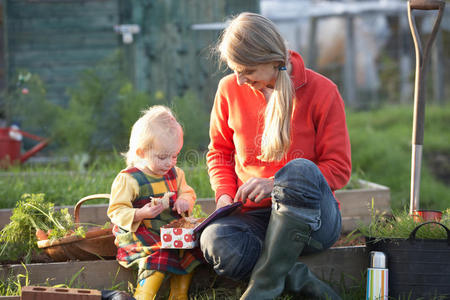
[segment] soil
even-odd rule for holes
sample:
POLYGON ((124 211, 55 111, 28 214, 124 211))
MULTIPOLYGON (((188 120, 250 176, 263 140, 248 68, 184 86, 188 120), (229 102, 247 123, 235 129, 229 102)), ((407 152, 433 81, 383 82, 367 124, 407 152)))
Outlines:
POLYGON ((336 242, 333 246, 333 247, 337 247, 352 246, 365 245, 365 238, 361 236, 357 237, 353 236, 351 238, 347 237, 347 234, 341 234, 340 238, 336 242))
POLYGON ((200 223, 204 220, 204 218, 194 219, 188 219, 182 218, 173 221, 166 225, 162 226, 164 228, 186 228, 191 229, 189 228, 194 228, 200 223))
MULTIPOLYGON (((31 262, 29 263, 50 263, 54 261, 46 254, 47 253, 41 252, 39 253, 34 253, 31 258, 31 262)), ((20 264, 24 261, 23 257, 22 259, 11 261, 13 260, 0 260, 0 266, 4 266, 14 264, 20 264)))

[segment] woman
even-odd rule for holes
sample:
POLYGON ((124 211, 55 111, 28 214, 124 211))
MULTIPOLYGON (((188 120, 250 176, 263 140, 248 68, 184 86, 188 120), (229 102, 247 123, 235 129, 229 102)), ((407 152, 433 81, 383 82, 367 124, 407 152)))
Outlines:
POLYGON ((218 274, 238 279, 244 279, 251 275, 249 285, 241 299, 272 299, 279 295, 285 287, 293 292, 301 292, 317 298, 341 299, 332 289, 313 275, 304 264, 298 262, 298 255, 317 252, 330 247, 340 237, 341 219, 338 203, 333 192, 348 183, 351 172, 350 144, 345 119, 344 104, 336 86, 330 80, 306 68, 300 54, 287 50, 285 42, 273 23, 261 15, 250 13, 242 13, 232 21, 224 31, 217 48, 221 58, 234 73, 225 77, 220 81, 211 115, 209 151, 207 155, 208 169, 218 208, 240 200, 245 204, 240 212, 215 221, 202 232, 200 243, 204 256, 218 274))

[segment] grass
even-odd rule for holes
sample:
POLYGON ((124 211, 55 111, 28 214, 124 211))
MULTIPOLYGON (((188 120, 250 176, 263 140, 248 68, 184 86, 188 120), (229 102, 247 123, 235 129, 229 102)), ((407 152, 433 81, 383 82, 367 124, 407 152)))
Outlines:
MULTIPOLYGON (((125 167, 122 157, 116 153, 108 155, 101 156, 86 168, 79 171, 77 165, 71 162, 63 164, 53 165, 38 165, 26 164, 22 166, 14 166, 6 171, 0 171, 0 186, 9 187, 0 190, 0 208, 12 208, 20 198, 22 194, 27 193, 33 194, 44 193, 47 200, 57 205, 75 205, 78 200, 88 195, 100 193, 109 193, 113 181, 118 172, 125 167)), ((194 164, 187 162, 182 162, 178 165, 188 174, 188 182, 195 190, 198 198, 214 197, 210 186, 205 161, 194 164)), ((92 200, 89 204, 102 203, 102 200, 92 200)))
MULTIPOLYGON (((353 178, 361 178, 387 186, 391 189, 391 205, 393 209, 402 209, 409 206, 411 144, 412 108, 403 106, 389 106, 377 110, 358 112, 348 111, 347 119, 352 147, 353 178)), ((0 208, 12 208, 23 193, 45 193, 47 199, 57 205, 73 205, 84 196, 97 193, 109 193, 111 184, 116 175, 125 166, 120 154, 114 153, 98 157, 85 168, 79 166, 80 157, 76 157, 67 163, 51 165, 39 165, 25 164, 0 171, 0 186, 9 188, 0 188, 0 208)), ((450 207, 450 187, 449 183, 450 165, 450 132, 447 127, 450 116, 450 104, 443 106, 428 106, 426 112, 421 182, 420 209, 428 209, 443 210, 450 207)), ((188 182, 195 190, 199 198, 213 197, 213 192, 210 187, 203 152, 189 151, 180 158, 179 166, 185 170, 188 182)))
MULTIPOLYGON (((81 279, 81 275, 86 267, 83 267, 70 277, 66 282, 62 283, 54 284, 50 284, 51 278, 47 278, 45 283, 40 284, 32 283, 30 280, 29 272, 25 264, 21 263, 24 269, 23 273, 17 274, 18 275, 11 274, 4 279, 0 279, 0 296, 17 296, 21 295, 21 288, 24 286, 33 285, 49 287, 60 288, 84 288, 89 289, 90 287, 85 284, 81 279)), ((131 283, 126 284, 125 282, 117 282, 117 276, 121 268, 118 268, 114 278, 112 278, 111 284, 109 287, 105 287, 105 289, 110 290, 120 290, 130 292, 132 287, 131 283)))
MULTIPOLYGON (((191 290, 189 296, 190 300, 238 300, 247 286, 243 283, 234 288, 209 288, 201 290, 191 290)), ((365 274, 361 274, 361 278, 347 278, 347 284, 342 277, 341 282, 335 285, 338 289, 342 300, 356 300, 365 299, 365 295, 366 281, 365 274)), ((24 274, 15 275, 11 275, 4 280, 0 280, 0 296, 19 296, 22 286, 31 284, 28 271, 24 264, 24 274)), ((67 282, 59 284, 50 284, 48 279, 44 284, 37 284, 41 286, 64 288, 90 288, 78 280, 83 270, 83 268, 70 277, 67 282)), ((117 284, 113 278, 111 286, 105 289, 112 290, 121 290, 132 294, 132 287, 129 282, 127 287, 122 283, 117 284)), ((276 298, 276 300, 315 300, 309 298, 287 293, 286 292, 276 298)), ((446 299, 446 296, 435 296, 429 300, 440 300, 446 299)), ((404 297, 398 298, 390 297, 391 300, 410 300, 410 297, 404 297)), ((168 294, 168 291, 161 290, 159 294, 168 294)))
POLYGON ((23 268, 24 266, 25 274, 12 275, 8 276, 5 280, 0 280, 0 295, 3 296, 13 296, 20 295, 22 286, 25 286, 30 284, 29 275, 29 273, 25 265, 22 263, 23 268))
MULTIPOLYGON (((370 224, 359 224, 357 231, 358 230, 362 236, 378 238, 400 238, 404 239, 408 238, 411 232, 417 227, 419 223, 413 219, 413 217, 409 215, 409 211, 404 210, 402 211, 394 211, 392 216, 378 215, 373 214, 370 224)), ((447 232, 439 225, 424 225, 416 232, 416 238, 423 239, 447 239, 447 232)), ((440 223, 450 229, 450 208, 444 211, 440 223)))
MULTIPOLYGON (((412 108, 403 106, 389 106, 378 110, 359 112, 348 112, 347 120, 352 147, 352 155, 353 171, 361 174, 364 179, 387 186, 391 189, 391 205, 393 209, 402 209, 409 206, 411 162, 412 108)), ((424 140, 420 192, 420 209, 428 209, 443 210, 450 207, 450 164, 450 132, 448 128, 448 120, 450 120, 450 104, 443 106, 428 106, 426 110, 424 140), (445 157, 441 163, 437 161, 437 157, 445 157)))
MULTIPOLYGON (((216 288, 210 288, 195 290, 191 290, 189 295, 191 300, 211 300, 215 299, 238 300, 246 288, 246 284, 243 282, 234 288, 224 288, 220 287, 216 288)), ((11 275, 4 280, 0 280, 0 296, 15 296, 20 295, 21 287, 26 285, 30 285, 29 272, 24 264, 24 270, 23 274, 15 275, 11 275)), ((363 299, 365 294, 365 279, 363 273, 361 279, 357 280, 353 280, 349 287, 343 280, 339 285, 340 294, 343 300, 355 300, 363 299)), ((67 288, 90 288, 80 281, 80 276, 84 270, 84 266, 66 281, 68 282, 53 285, 49 283, 49 279, 43 284, 37 284, 33 283, 33 285, 38 285, 50 287, 67 288)), ((131 294, 133 290, 129 282, 127 287, 122 283, 116 283, 116 278, 114 278, 110 287, 105 288, 109 290, 122 290, 131 294)), ((298 295, 284 293, 275 299, 277 300, 291 300, 298 299, 298 295)), ((168 291, 160 290, 159 294, 162 295, 168 294, 168 291)), ((313 300, 309 298, 300 298, 300 299, 313 300)))

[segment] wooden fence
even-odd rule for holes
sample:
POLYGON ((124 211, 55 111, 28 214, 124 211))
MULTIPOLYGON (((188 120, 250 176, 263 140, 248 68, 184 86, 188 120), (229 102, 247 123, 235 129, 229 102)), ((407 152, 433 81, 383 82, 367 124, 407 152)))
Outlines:
POLYGON ((219 76, 215 66, 208 60, 208 46, 217 39, 218 32, 200 33, 191 30, 191 24, 204 22, 223 21, 226 16, 243 11, 259 11, 259 1, 255 0, 244 1, 232 0, 145 0, 137 1, 115 0, 42 0, 38 1, 20 0, 4 0, 0 6, 3 13, 2 18, 4 49, 0 55, 3 59, 6 70, 5 83, 12 82, 18 70, 25 69, 40 76, 47 88, 49 99, 56 103, 65 104, 67 101, 66 88, 76 86, 81 71, 94 65, 118 50, 122 50, 125 58, 118 66, 110 66, 123 69, 139 89, 151 92, 161 91, 169 99, 189 89, 195 90, 206 101, 211 101, 219 76), (132 24, 140 32, 128 34, 124 39, 123 28, 116 25, 132 24))

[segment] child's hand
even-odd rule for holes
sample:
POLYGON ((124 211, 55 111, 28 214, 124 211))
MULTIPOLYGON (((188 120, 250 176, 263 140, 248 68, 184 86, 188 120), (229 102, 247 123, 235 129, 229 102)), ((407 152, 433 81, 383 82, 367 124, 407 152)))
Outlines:
POLYGON ((148 203, 142 207, 141 208, 136 210, 135 215, 134 221, 140 221, 144 219, 153 218, 154 218, 159 215, 163 210, 164 212, 164 207, 162 204, 158 204, 153 206, 152 205, 151 203, 148 203))
POLYGON ((179 198, 175 201, 174 205, 173 210, 179 212, 177 213, 181 215, 184 211, 185 212, 189 211, 190 207, 190 205, 189 201, 186 200, 181 198, 179 198))

